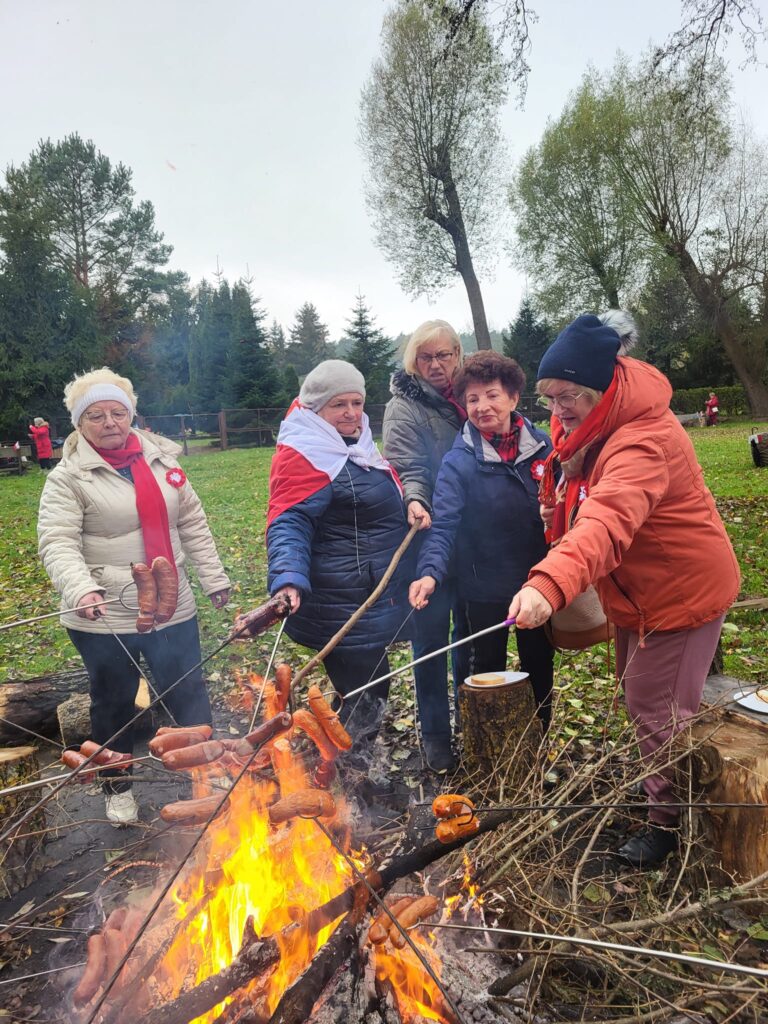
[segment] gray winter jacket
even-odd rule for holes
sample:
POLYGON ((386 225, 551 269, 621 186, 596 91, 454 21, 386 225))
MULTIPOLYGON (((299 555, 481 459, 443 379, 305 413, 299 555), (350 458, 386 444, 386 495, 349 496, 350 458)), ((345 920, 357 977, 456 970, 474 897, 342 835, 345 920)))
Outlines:
POLYGON ((403 484, 405 504, 417 499, 431 513, 434 487, 443 456, 450 450, 462 424, 456 408, 425 380, 399 369, 393 376, 390 389, 393 396, 386 406, 383 424, 383 454, 394 466, 403 484))

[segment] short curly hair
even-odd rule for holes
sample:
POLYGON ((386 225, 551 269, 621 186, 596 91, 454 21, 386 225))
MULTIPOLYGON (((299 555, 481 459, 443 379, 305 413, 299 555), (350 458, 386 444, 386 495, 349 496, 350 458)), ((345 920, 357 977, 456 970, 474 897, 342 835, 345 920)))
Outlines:
POLYGON ((508 394, 519 394, 524 390, 526 379, 523 370, 515 360, 494 351, 482 351, 469 356, 457 373, 453 381, 453 389, 456 399, 463 404, 466 391, 471 383, 489 384, 497 379, 508 394))

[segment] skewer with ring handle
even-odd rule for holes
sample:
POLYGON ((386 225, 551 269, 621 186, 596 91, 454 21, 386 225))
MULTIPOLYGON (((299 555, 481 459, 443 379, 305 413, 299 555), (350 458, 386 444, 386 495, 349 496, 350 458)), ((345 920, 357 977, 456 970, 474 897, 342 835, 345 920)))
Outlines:
MULTIPOLYGON (((503 628, 507 628, 515 623, 515 618, 508 618, 501 622, 455 641, 439 649, 422 656, 356 689, 351 691, 344 695, 338 694, 342 700, 346 700, 396 676, 405 673, 415 666, 459 646, 470 642, 480 637, 503 628)), ((328 691, 332 694, 337 691, 328 691)))
MULTIPOLYGON (((0 632, 18 626, 31 624, 66 614, 78 613, 82 610, 79 606, 72 608, 65 608, 52 612, 36 616, 7 623, 0 624, 0 632)), ((99 606, 112 605, 116 603, 122 604, 125 609, 132 612, 139 612, 138 606, 134 607, 125 603, 124 594, 127 588, 136 585, 131 581, 123 586, 118 597, 102 601, 99 606)))

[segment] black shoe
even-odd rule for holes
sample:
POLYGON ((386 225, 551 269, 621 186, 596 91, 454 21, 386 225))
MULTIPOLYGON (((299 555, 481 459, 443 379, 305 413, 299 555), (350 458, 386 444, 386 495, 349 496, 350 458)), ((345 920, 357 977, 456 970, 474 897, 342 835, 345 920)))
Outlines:
POLYGON ((633 836, 618 849, 617 854, 635 867, 642 868, 652 868, 660 864, 669 854, 677 849, 679 838, 679 830, 651 824, 643 831, 633 836))
POLYGON ((426 764, 435 774, 443 774, 456 769, 456 762, 451 748, 450 737, 436 736, 422 736, 426 764))

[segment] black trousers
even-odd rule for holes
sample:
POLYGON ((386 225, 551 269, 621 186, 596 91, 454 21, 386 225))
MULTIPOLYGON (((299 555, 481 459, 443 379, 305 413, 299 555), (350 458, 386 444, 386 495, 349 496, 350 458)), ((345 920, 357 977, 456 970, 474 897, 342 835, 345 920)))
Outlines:
MULTIPOLYGON (((337 693, 345 694, 365 685, 369 680, 387 674, 390 670, 388 658, 384 649, 379 648, 373 649, 337 648, 324 658, 324 666, 337 693)), ((373 743, 379 731, 389 691, 388 680, 344 702, 339 714, 339 718, 352 736, 356 746, 364 742, 373 743)))
MULTIPOLYGON (((211 709, 201 668, 197 668, 189 677, 165 694, 167 689, 202 659, 197 618, 145 634, 120 634, 120 639, 137 664, 141 664, 142 657, 149 668, 155 690, 179 725, 212 724, 211 709)), ((120 752, 133 753, 135 731, 130 727, 113 740, 113 735, 134 717, 140 673, 113 634, 93 633, 69 629, 68 633, 82 659, 89 676, 90 685, 92 738, 100 744, 108 742, 110 748, 120 752)), ((105 792, 119 792, 130 788, 130 783, 113 782, 111 776, 104 779, 105 792)))
MULTIPOLYGON (((537 714, 546 733, 551 717, 554 651, 547 638, 543 626, 535 629, 515 630, 517 647, 522 671, 528 672, 537 708, 537 714)), ((470 642, 470 670, 472 674, 499 671, 506 669, 509 629, 500 629, 470 642)), ((508 603, 491 603, 467 602, 466 609, 471 634, 507 619, 508 603)))

